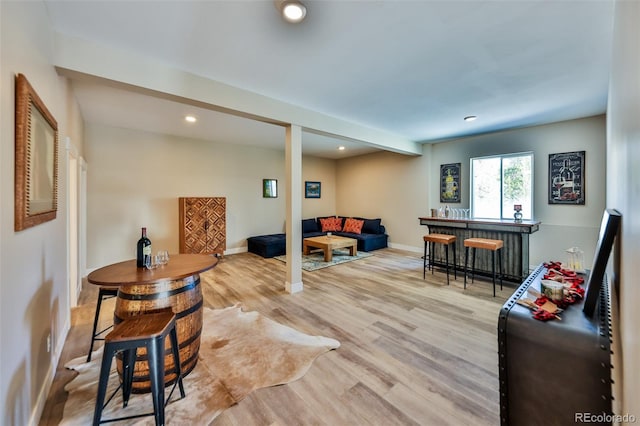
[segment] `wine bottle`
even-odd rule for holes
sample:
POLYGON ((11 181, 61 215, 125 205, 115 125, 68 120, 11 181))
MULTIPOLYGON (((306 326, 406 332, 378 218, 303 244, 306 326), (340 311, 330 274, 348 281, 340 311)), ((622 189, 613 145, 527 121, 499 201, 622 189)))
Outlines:
POLYGON ((142 227, 142 233, 141 238, 137 241, 137 267, 145 267, 150 260, 151 256, 151 242, 146 233, 146 227, 142 227))

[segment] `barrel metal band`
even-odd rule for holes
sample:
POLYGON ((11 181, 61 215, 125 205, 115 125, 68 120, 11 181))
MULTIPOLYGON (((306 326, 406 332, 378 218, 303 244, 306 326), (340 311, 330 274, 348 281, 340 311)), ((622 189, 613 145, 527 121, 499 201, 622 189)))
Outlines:
MULTIPOLYGON (((176 313, 176 320, 183 318, 197 311, 202 308, 203 304, 203 300, 202 299, 189 308, 178 313, 176 313)), ((114 324, 118 324, 124 320, 125 319, 121 317, 114 313, 114 324)), ((144 312, 140 313, 144 315, 144 312)))
POLYGON ((176 319, 180 319, 189 315, 201 309, 203 305, 203 301, 201 298, 200 301, 189 308, 178 313, 176 313, 176 319))
POLYGON ((163 298, 167 298, 193 289, 200 284, 200 278, 198 277, 197 279, 187 285, 173 290, 147 294, 130 294, 119 291, 118 298, 128 300, 132 300, 136 301, 141 300, 155 300, 163 298))

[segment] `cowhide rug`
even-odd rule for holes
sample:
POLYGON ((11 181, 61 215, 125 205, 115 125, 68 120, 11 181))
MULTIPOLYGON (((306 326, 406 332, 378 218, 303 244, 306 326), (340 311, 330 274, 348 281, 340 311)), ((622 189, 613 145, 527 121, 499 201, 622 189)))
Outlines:
MULTIPOLYGON (((303 376, 318 356, 341 345, 338 341, 330 338, 307 335, 273 321, 256 312, 243 312, 240 305, 216 310, 204 308, 202 337, 197 366, 184 380, 186 398, 180 401, 177 387, 165 411, 167 424, 208 424, 225 409, 240 401, 255 389, 292 382, 303 376)), ((70 361, 65 367, 78 371, 79 375, 64 387, 69 393, 60 425, 86 425, 92 423, 102 352, 102 347, 92 355, 92 361, 86 364, 84 356, 70 361)), ((153 412, 153 405, 149 394, 132 394, 127 408, 122 408, 121 390, 103 411, 103 419, 153 412)), ((143 417, 116 424, 141 425, 154 424, 154 417, 143 417)), ((107 398, 117 386, 118 379, 113 361, 107 398)))

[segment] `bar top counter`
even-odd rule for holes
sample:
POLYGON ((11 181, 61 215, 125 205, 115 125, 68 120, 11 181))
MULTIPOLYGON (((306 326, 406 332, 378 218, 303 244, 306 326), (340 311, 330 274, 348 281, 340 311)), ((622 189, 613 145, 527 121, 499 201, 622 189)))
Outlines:
MULTIPOLYGON (((540 221, 523 220, 519 222, 507 219, 500 220, 486 219, 466 219, 435 217, 419 217, 420 225, 429 226, 429 233, 442 233, 456 236, 461 245, 463 240, 467 238, 482 238, 499 239, 504 242, 505 255, 504 264, 504 277, 510 281, 521 282, 529 273, 529 235, 539 230, 540 221)), ((490 258, 484 249, 479 255, 479 264, 476 269, 486 273, 492 272, 490 258)), ((464 265, 464 250, 459 250, 457 260, 459 265, 464 265)))
POLYGON ((540 221, 524 220, 517 222, 514 220, 504 219, 500 220, 494 219, 457 219, 437 217, 419 217, 420 225, 428 225, 454 228, 492 230, 508 232, 513 232, 530 234, 539 230, 540 221))

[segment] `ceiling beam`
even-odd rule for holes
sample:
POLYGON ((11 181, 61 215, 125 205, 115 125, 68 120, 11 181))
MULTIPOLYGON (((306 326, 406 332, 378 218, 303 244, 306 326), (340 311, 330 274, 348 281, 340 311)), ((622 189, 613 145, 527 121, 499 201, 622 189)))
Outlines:
POLYGON ((420 143, 380 130, 374 129, 277 100, 180 70, 139 55, 58 33, 55 39, 53 62, 59 73, 71 78, 86 77, 97 77, 145 91, 149 91, 167 98, 257 120, 285 126, 292 124, 299 125, 306 131, 340 137, 365 143, 386 150, 411 155, 422 155, 422 147, 420 143))

